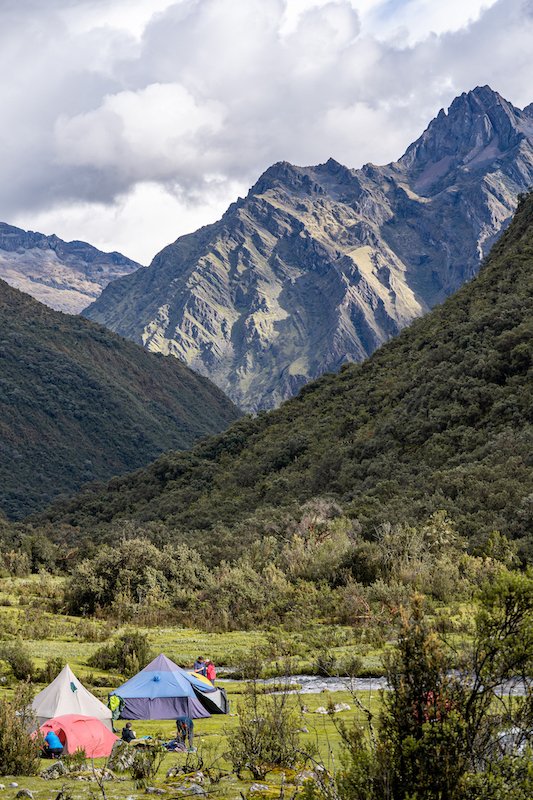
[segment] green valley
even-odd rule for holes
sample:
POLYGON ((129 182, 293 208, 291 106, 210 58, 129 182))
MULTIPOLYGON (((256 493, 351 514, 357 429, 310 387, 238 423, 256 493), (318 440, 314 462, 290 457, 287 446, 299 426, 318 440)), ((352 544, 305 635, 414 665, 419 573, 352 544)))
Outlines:
POLYGON ((477 277, 425 317, 417 321, 361 365, 346 365, 338 375, 327 375, 305 387, 298 396, 273 412, 242 418, 221 435, 207 439, 186 453, 166 453, 149 467, 55 505, 33 523, 63 524, 61 541, 108 540, 115 522, 126 519, 141 527, 154 525, 160 540, 187 542, 219 558, 242 552, 257 537, 284 531, 286 516, 298 517, 300 506, 318 496, 335 500, 349 517, 360 525, 363 537, 371 539, 380 523, 420 524, 438 510, 445 511, 471 546, 482 545, 494 529, 520 542, 525 554, 529 549, 532 518, 532 401, 531 361, 532 347, 533 194, 522 197, 514 221, 494 248, 477 277))
POLYGON ((0 281, 0 508, 7 516, 19 518, 42 508, 58 495, 72 493, 88 482, 107 478, 146 464, 168 448, 186 448, 202 437, 221 430, 240 415, 238 409, 209 381, 197 375, 176 360, 155 356, 97 325, 80 318, 54 311, 0 281))

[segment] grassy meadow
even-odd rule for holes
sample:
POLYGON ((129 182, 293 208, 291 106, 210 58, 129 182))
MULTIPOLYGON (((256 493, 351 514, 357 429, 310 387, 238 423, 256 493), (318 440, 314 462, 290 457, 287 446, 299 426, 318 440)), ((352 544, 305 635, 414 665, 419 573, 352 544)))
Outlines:
MULTIPOLYGON (((239 707, 245 700, 246 679, 233 680, 230 675, 239 673, 243 661, 253 648, 260 647, 265 659, 265 674, 282 673, 280 653, 289 653, 292 674, 317 672, 318 657, 325 644, 337 659, 359 658, 365 670, 379 674, 383 648, 364 645, 349 627, 314 624, 300 631, 250 631, 214 632, 174 627, 134 628, 148 634, 153 655, 163 652, 184 667, 190 666, 199 654, 214 659, 231 704, 230 716, 218 715, 195 722, 195 745, 205 765, 213 763, 224 772, 232 770, 227 758, 227 734, 238 722, 239 707)), ((0 578, 0 638, 11 643, 21 642, 34 663, 37 673, 53 660, 69 663, 76 675, 97 697, 106 702, 108 692, 124 681, 124 675, 90 667, 87 662, 98 648, 126 630, 105 620, 77 618, 45 610, 62 591, 62 578, 43 574, 22 578, 0 578)), ((332 769, 339 760, 341 739, 337 727, 338 721, 349 722, 363 713, 355 705, 347 683, 346 691, 293 694, 289 701, 301 718, 301 750, 315 753, 316 758, 332 769), (345 702, 351 709, 334 715, 316 714, 316 708, 345 702)), ((55 797, 62 791, 75 800, 100 796, 95 782, 63 777, 55 781, 46 781, 38 777, 6 776, 1 781, 7 787, 1 794, 8 800, 12 800, 21 787, 35 792, 36 800, 55 797), (13 779, 20 788, 8 788, 13 779)), ((254 780, 240 781, 232 774, 208 789, 211 797, 247 797, 254 780)), ((187 754, 167 753, 153 785, 170 793, 184 779, 166 780, 166 773, 172 767, 185 763, 187 754)), ((172 738, 175 730, 174 721, 135 721, 134 728, 138 736, 172 738)), ((271 772, 263 783, 272 789, 265 797, 280 797, 282 781, 287 781, 287 791, 297 791, 293 783, 298 771, 284 770, 271 772)), ((108 800, 142 794, 127 774, 105 785, 108 800)), ((0 685, 0 697, 13 697, 16 682, 9 674, 8 665, 0 660, 0 669, 5 681, 0 685)), ((358 699, 375 713, 380 703, 379 690, 358 692, 358 699)), ((34 684, 35 693, 43 688, 46 682, 40 681, 34 684)), ((195 756, 188 756, 193 767, 198 764, 195 756)), ((50 765, 50 761, 42 760, 42 769, 50 765)), ((253 792, 250 796, 261 797, 261 792, 253 792)), ((116 724, 119 731, 124 723, 120 721, 116 724)))

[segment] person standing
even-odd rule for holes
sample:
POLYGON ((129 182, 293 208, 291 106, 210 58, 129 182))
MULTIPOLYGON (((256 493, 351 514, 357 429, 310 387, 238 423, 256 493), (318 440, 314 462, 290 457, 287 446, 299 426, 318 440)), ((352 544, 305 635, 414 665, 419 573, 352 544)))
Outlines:
POLYGON ((216 674, 216 670, 213 661, 209 660, 206 663, 206 676, 209 681, 215 686, 216 674))
POLYGON ((188 716, 179 716, 176 720, 176 740, 180 746, 186 748, 188 744, 188 751, 193 753, 194 749, 193 746, 194 726, 192 718, 188 716))
POLYGON ((206 664, 205 659, 200 655, 196 660, 193 667, 194 671, 206 677, 206 664))

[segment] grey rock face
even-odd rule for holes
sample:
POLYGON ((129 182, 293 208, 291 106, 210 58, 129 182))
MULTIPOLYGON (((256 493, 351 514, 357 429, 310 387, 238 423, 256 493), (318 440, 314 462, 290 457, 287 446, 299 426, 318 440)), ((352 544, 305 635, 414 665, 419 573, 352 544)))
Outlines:
POLYGON ((218 384, 239 406, 250 411, 270 408, 296 393, 305 382, 327 371, 336 371, 345 361, 361 361, 410 322, 447 297, 477 272, 481 261, 512 215, 518 194, 533 185, 533 104, 521 112, 488 87, 480 87, 455 99, 447 113, 441 111, 399 161, 382 167, 369 164, 355 171, 332 160, 314 167, 297 167, 284 162, 269 167, 245 198, 233 203, 220 221, 179 239, 159 253, 150 266, 111 283, 84 314, 155 351, 176 356, 218 384))
POLYGON ((43 770, 40 774, 40 778, 47 780, 56 780, 64 775, 68 774, 68 770, 61 760, 58 760, 43 770))
POLYGON ((29 232, 0 222, 0 278, 54 309, 70 313, 77 313, 94 301, 109 282, 139 269, 139 264, 116 252, 104 253, 86 243, 78 241, 64 242, 55 235, 49 236, 39 233, 29 232))

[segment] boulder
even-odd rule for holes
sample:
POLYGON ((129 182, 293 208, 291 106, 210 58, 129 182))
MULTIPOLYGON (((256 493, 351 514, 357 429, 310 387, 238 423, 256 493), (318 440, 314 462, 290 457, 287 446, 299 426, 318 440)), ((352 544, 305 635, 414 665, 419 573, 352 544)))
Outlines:
POLYGON ((68 770, 65 766, 61 760, 57 760, 40 773, 40 778, 47 780, 55 780, 62 776, 67 774, 68 770))
POLYGON ((190 796, 200 796, 204 797, 208 795, 205 789, 196 783, 192 783, 190 784, 183 784, 174 788, 178 793, 183 794, 190 796))
POLYGON ((109 768, 115 772, 119 773, 127 771, 133 763, 135 758, 135 749, 129 744, 122 740, 118 740, 114 743, 108 763, 109 768))

